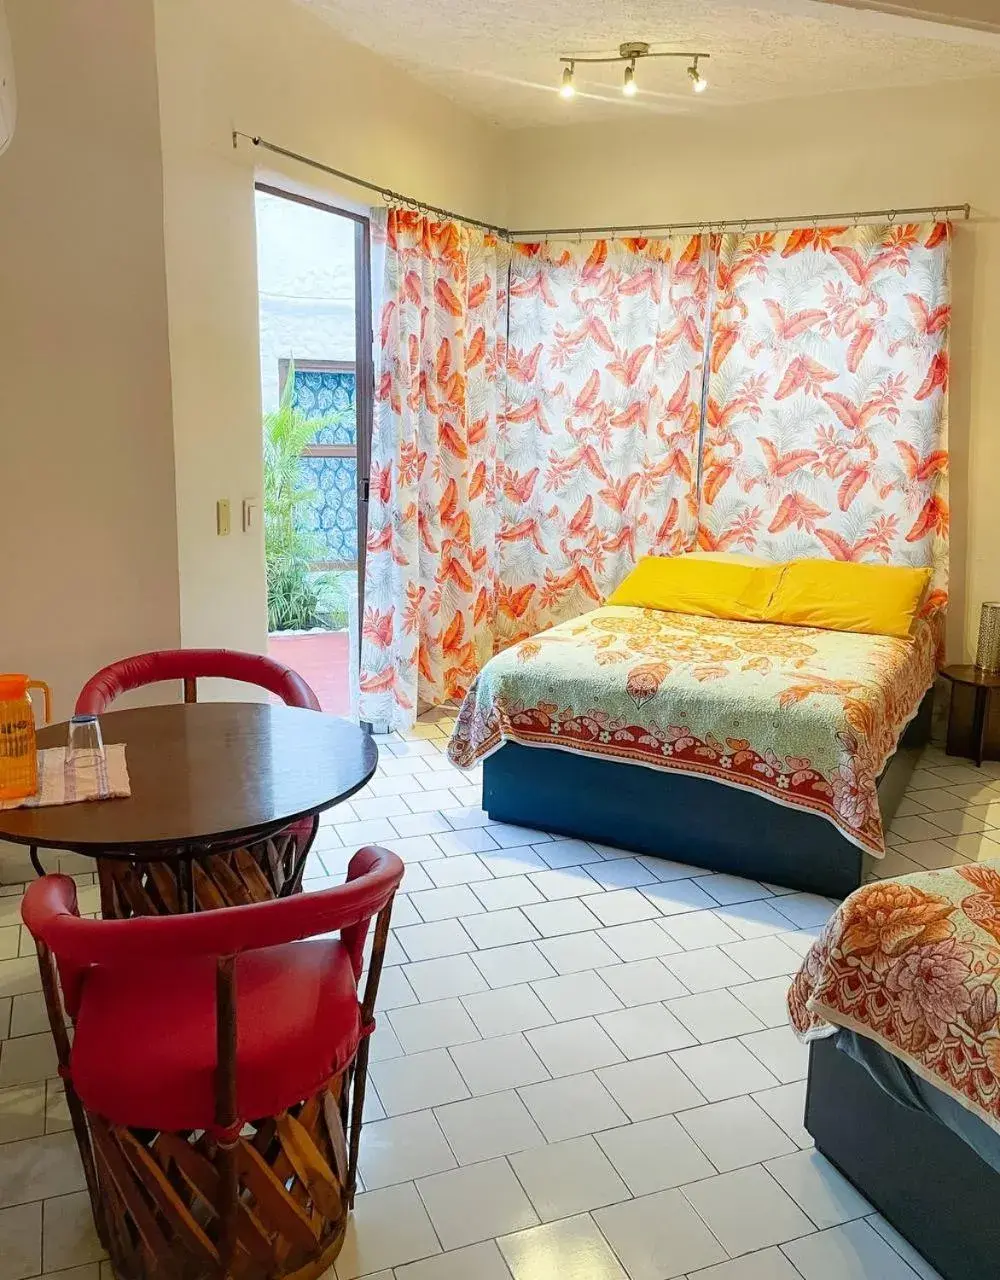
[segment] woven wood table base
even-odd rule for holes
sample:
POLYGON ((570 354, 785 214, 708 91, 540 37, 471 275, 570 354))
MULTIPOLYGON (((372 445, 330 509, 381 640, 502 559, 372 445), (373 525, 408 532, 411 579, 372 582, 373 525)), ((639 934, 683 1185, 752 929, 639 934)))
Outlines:
POLYGON ((114 1126, 88 1113, 98 1194, 97 1222, 119 1280, 216 1280, 225 1275, 237 1280, 314 1280, 331 1267, 342 1245, 351 1197, 345 1136, 347 1074, 300 1105, 246 1130, 232 1149, 222 1150, 205 1134, 156 1133, 114 1126), (227 1170, 234 1175, 227 1192, 227 1170))
POLYGON ((234 850, 155 861, 97 858, 103 917, 114 918, 212 909, 264 901, 297 892, 311 840, 302 842, 295 831, 283 831, 274 837, 234 850))

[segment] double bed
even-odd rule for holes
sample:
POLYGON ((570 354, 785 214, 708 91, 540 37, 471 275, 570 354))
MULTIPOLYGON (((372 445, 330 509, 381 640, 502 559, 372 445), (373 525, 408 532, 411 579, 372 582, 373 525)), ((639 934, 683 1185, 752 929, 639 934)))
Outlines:
POLYGON ((862 888, 842 904, 808 954, 789 992, 789 1012, 795 1030, 811 1045, 805 1123, 818 1148, 947 1280, 985 1280, 1000 1273, 1000 1224, 996 1212, 1000 1191, 1000 876, 996 863, 979 864, 921 873, 862 888))
POLYGON ((556 626, 503 651, 484 667, 462 705, 449 747, 450 759, 462 768, 484 759, 483 806, 493 819, 608 843, 740 875, 840 897, 861 884, 863 854, 884 855, 884 833, 928 732, 936 653, 935 628, 921 620, 905 638, 751 621, 739 621, 612 604, 556 626))

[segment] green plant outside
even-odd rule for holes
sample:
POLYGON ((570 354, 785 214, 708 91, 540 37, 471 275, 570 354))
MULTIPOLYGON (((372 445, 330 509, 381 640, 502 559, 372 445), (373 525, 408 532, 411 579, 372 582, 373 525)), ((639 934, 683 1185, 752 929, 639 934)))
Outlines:
POLYGON ((347 624, 349 574, 314 570, 313 565, 323 557, 323 541, 303 526, 303 514, 318 495, 302 481, 301 455, 321 428, 341 425, 352 411, 339 409, 323 417, 306 417, 294 404, 294 370, 292 366, 287 377, 278 409, 263 416, 265 558, 268 601, 268 626, 270 631, 305 630, 317 627, 341 628, 347 624))

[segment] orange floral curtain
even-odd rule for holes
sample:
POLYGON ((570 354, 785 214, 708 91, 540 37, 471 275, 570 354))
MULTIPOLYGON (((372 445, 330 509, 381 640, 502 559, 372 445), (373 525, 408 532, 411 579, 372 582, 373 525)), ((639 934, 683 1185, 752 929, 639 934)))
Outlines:
POLYGON ((746 550, 777 561, 809 556, 934 567, 932 604, 943 604, 947 593, 947 419, 950 223, 815 228, 724 236, 717 264, 698 539, 702 549, 746 550))
POLYGON ((511 266, 505 414, 498 469, 500 561, 496 626, 498 649, 600 604, 644 553, 673 554, 692 546, 695 537, 697 460, 710 271, 708 237, 630 239, 514 245, 511 266))
POLYGON ((376 376, 360 683, 360 717, 380 727, 407 728, 421 708, 461 698, 481 665, 492 654, 497 572, 496 456, 506 313, 507 249, 492 235, 464 225, 392 207, 387 214, 383 292, 376 346, 376 376))

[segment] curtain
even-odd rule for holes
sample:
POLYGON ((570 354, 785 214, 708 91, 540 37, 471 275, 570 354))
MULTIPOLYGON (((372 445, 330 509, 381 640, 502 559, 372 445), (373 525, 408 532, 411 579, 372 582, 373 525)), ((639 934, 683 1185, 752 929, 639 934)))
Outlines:
POLYGON ((461 698, 481 665, 492 654, 497 574, 496 454, 504 344, 507 273, 506 249, 492 235, 456 222, 433 220, 418 213, 391 207, 386 219, 385 266, 378 335, 360 685, 361 718, 391 729, 408 728, 421 708, 461 698))
POLYGON ((717 263, 698 538, 703 549, 745 550, 775 561, 807 556, 934 567, 932 604, 943 604, 947 590, 947 417, 950 223, 804 228, 789 232, 728 235, 723 238, 717 263))
POLYGON ((500 559, 496 625, 498 649, 600 604, 644 553, 673 554, 691 546, 695 538, 697 456, 710 273, 708 237, 630 239, 512 246, 505 407, 498 467, 500 559))

